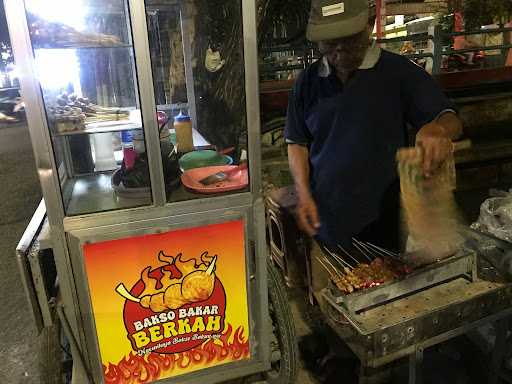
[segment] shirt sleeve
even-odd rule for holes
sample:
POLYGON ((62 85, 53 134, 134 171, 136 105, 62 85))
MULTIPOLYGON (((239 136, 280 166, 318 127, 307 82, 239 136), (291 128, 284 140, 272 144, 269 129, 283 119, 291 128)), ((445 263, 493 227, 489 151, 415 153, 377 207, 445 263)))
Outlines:
POLYGON ((456 112, 456 108, 445 95, 440 87, 436 82, 425 70, 408 60, 404 58, 406 62, 401 76, 402 98, 405 109, 405 117, 408 123, 417 131, 423 126, 433 121, 445 112, 456 112))
POLYGON ((307 128, 305 120, 304 104, 304 99, 303 90, 304 86, 305 72, 302 72, 300 76, 297 79, 292 90, 290 91, 288 103, 287 116, 284 134, 285 139, 288 144, 295 144, 308 145, 312 140, 309 130, 307 128))

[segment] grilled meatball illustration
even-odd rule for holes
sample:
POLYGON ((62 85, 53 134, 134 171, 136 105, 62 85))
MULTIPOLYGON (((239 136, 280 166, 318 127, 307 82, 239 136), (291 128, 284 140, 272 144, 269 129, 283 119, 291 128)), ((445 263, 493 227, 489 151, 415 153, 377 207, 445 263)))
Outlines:
POLYGON ((157 313, 162 312, 167 309, 167 307, 164 302, 164 293, 158 293, 156 294, 143 296, 140 301, 140 305, 145 308, 150 308, 153 312, 157 313))
POLYGON ((164 294, 164 304, 170 309, 178 309, 188 302, 182 295, 181 288, 181 284, 173 284, 167 288, 164 294))
POLYGON ((215 276, 214 272, 216 259, 215 257, 206 271, 199 270, 191 273, 183 279, 181 290, 183 297, 189 302, 197 302, 207 300, 213 293, 215 282, 215 276))
POLYGON ((147 295, 140 298, 140 305, 145 308, 149 308, 150 306, 150 301, 152 296, 148 295, 147 295))
MULTIPOLYGON (((145 294, 139 298, 132 295, 121 282, 115 290, 122 297, 130 301, 138 303, 144 308, 151 309, 154 313, 159 313, 170 309, 174 310, 179 308, 186 304, 207 300, 213 294, 215 283, 215 271, 216 256, 214 256, 206 270, 199 269, 191 272, 182 279, 180 283, 172 284, 167 287, 164 292, 159 292, 152 294, 145 294)), ((150 283, 149 273, 151 272, 151 267, 147 267, 141 274, 141 278, 146 285, 150 287, 149 292, 154 291, 156 287, 154 283, 150 283)))

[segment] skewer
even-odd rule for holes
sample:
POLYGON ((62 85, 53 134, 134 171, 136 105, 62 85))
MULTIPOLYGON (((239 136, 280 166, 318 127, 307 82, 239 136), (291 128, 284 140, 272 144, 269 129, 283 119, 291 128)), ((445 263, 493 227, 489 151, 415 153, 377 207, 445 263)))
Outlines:
POLYGON ((362 247, 355 242, 353 242, 353 246, 365 257, 371 262, 373 261, 373 258, 372 258, 366 253, 362 247))
POLYGON ((214 273, 217 257, 218 256, 214 256, 206 272, 207 275, 212 275, 212 273, 214 273))
POLYGON ((342 247, 339 244, 337 245, 340 250, 341 250, 349 257, 355 262, 356 262, 356 265, 359 265, 360 263, 360 261, 356 260, 353 256, 342 247))
POLYGON ((332 257, 343 267, 347 267, 351 269, 355 268, 349 263, 341 257, 330 250, 327 247, 323 246, 322 249, 332 257))
POLYGON ((328 263, 328 264, 335 272, 339 277, 344 276, 344 274, 337 269, 329 260, 328 258, 324 256, 324 258, 323 256, 324 262, 328 263))
POLYGON ((120 295, 127 300, 138 303, 140 302, 140 298, 135 297, 128 291, 124 285, 125 284, 119 283, 115 290, 115 291, 120 295))
POLYGON ((342 273, 327 259, 325 255, 320 256, 322 257, 316 257, 318 261, 322 263, 325 267, 326 263, 330 268, 330 270, 334 271, 334 274, 339 275, 342 273))
POLYGON ((344 267, 348 267, 351 270, 355 269, 354 268, 354 266, 353 266, 336 253, 332 252, 331 254, 333 258, 335 258, 338 262, 338 263, 344 267))
POLYGON ((326 264, 324 264, 324 262, 318 257, 316 257, 317 260, 324 268, 329 274, 332 277, 330 278, 334 278, 334 276, 332 272, 326 264))
POLYGON ((336 275, 341 276, 335 271, 337 273, 333 273, 331 269, 318 257, 316 257, 317 261, 322 265, 327 272, 328 272, 332 279, 335 279, 336 277, 336 275))
POLYGON ((380 247, 368 242, 367 241, 367 245, 385 254, 394 258, 399 258, 399 255, 393 252, 392 252, 380 247))
MULTIPOLYGON (((323 262, 319 257, 315 257, 318 261, 325 269, 330 276, 330 277, 338 288, 339 289, 348 294, 354 291, 354 287, 345 279, 347 278, 345 274, 339 273, 336 269, 335 271, 337 275, 333 274, 331 270, 329 269, 328 265, 323 262)), ((328 260, 324 257, 325 261, 328 262, 328 260)))
POLYGON ((368 245, 361 241, 360 241, 355 238, 352 238, 353 242, 357 243, 357 244, 370 254, 371 256, 376 258, 377 257, 383 256, 384 255, 380 252, 377 252, 377 251, 367 246, 368 245))
POLYGON ((352 245, 359 253, 360 254, 366 259, 370 261, 372 261, 372 260, 364 251, 358 244, 354 243, 352 245))
POLYGON ((323 249, 328 253, 343 267, 347 267, 352 270, 355 267, 353 266, 341 257, 328 249, 329 248, 324 247, 323 249))

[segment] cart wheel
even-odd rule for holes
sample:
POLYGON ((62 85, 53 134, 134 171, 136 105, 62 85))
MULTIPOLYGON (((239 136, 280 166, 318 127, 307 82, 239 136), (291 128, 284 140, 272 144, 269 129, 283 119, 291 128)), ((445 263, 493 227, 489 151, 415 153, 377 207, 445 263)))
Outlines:
POLYGON ((271 370, 264 373, 264 378, 267 383, 272 384, 290 384, 295 383, 297 374, 298 349, 293 318, 290 308, 286 288, 282 276, 270 260, 267 262, 268 269, 269 312, 271 319, 272 326, 271 347, 271 370))

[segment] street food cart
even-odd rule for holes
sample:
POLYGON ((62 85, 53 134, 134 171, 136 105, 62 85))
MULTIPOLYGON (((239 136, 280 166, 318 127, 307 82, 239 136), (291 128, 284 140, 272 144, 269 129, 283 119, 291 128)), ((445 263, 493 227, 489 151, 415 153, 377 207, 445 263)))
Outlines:
MULTIPOLYGON (((285 382, 279 369, 294 377, 294 337, 284 292, 268 291, 264 201, 261 195, 258 83, 256 32, 256 1, 223 1, 229 20, 205 12, 209 2, 117 0, 27 1, 8 0, 4 1, 44 199, 18 248, 18 257, 34 316, 40 327, 53 324, 55 307, 72 351, 74 383, 191 382, 214 383, 261 373, 270 381, 285 382), (201 33, 212 25, 229 24, 231 33, 206 43, 201 33), (220 79, 235 88, 238 99, 217 97, 220 79), (280 346, 292 347, 292 355, 287 357, 280 346), (181 90, 168 88, 176 85, 181 78, 181 90), (204 181, 214 175, 214 183, 204 181)), ((278 276, 269 272, 271 284, 278 276)))

